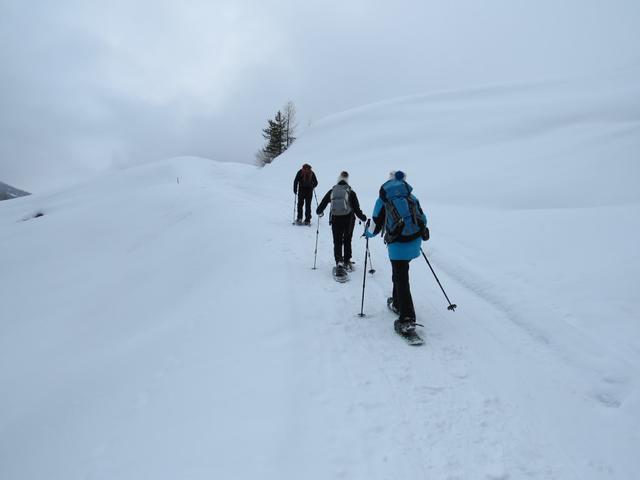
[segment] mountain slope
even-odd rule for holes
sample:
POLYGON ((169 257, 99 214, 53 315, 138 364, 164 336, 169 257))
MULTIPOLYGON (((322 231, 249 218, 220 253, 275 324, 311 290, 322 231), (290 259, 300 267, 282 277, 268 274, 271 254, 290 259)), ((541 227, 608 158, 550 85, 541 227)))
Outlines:
POLYGON ((0 201, 19 197, 29 195, 29 193, 15 188, 7 184, 0 182, 0 201))
POLYGON ((318 478, 382 479, 451 478, 628 479, 640 468, 635 450, 640 425, 638 299, 636 283, 640 268, 635 252, 640 230, 638 168, 633 158, 639 147, 640 113, 634 71, 603 80, 441 94, 390 101, 338 115, 313 126, 282 158, 263 170, 193 158, 172 159, 110 174, 62 192, 32 196, 0 205, 0 251, 6 252, 0 278, 4 314, 0 322, 0 478, 45 478, 318 478), (347 169, 367 215, 389 170, 404 168, 429 217, 432 239, 424 246, 458 311, 451 313, 423 260, 411 263, 412 292, 427 345, 411 349, 392 332, 393 317, 384 306, 392 284, 385 248, 379 238, 370 242, 376 274, 367 276, 364 319, 359 318, 364 254, 359 225, 353 240, 358 269, 344 286, 331 280, 332 248, 326 217, 319 223, 318 270, 313 269, 316 228, 291 227, 293 175, 302 162, 313 163, 324 195, 341 169, 347 169))

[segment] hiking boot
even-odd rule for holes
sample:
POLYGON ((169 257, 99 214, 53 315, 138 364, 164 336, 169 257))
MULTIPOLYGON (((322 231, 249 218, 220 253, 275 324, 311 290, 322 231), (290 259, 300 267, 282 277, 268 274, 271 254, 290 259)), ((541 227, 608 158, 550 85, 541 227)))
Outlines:
POLYGON ((305 225, 309 226, 311 223, 311 221, 309 220, 305 220, 304 222, 304 226, 305 225))
POLYGON ((344 263, 344 266, 346 270, 350 272, 354 271, 354 264, 350 260, 346 260, 344 263))
POLYGON ((400 318, 394 322, 394 328, 396 332, 402 335, 409 334, 415 332, 416 324, 415 319, 408 317, 404 317, 406 318, 400 319, 400 318))
POLYGON ((303 219, 299 218, 297 219, 296 219, 295 223, 298 225, 302 225, 302 220, 303 219))
POLYGON ((394 304, 393 299, 393 297, 389 297, 387 300, 387 305, 389 309, 390 310, 394 313, 398 315, 399 315, 400 311, 398 307, 394 304))

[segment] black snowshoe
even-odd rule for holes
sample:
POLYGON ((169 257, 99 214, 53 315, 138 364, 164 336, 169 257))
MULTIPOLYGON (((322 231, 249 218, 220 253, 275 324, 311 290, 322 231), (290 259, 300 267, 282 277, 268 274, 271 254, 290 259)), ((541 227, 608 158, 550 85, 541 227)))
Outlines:
POLYGON ((348 272, 342 263, 340 262, 334 267, 333 268, 333 277, 337 282, 342 283, 346 282, 350 279, 349 278, 348 272))
POLYGON ((416 332, 416 328, 417 324, 414 319, 406 318, 408 319, 397 319, 394 323, 394 330, 402 337, 406 340, 409 345, 416 346, 422 345, 424 341, 416 332))
MULTIPOLYGON (((394 329, 396 333, 405 339, 409 345, 413 345, 415 346, 422 345, 425 341, 416 333, 416 326, 423 326, 415 322, 415 319, 411 318, 401 319, 399 318, 394 321, 394 329)), ((387 305, 390 311, 397 315, 400 313, 398 307, 394 305, 392 296, 387 299, 387 305)))

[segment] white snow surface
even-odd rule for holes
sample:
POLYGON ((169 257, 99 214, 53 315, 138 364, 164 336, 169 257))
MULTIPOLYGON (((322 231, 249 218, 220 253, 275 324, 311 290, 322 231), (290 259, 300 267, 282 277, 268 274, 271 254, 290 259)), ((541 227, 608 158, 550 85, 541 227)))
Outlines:
POLYGON ((67 190, 25 197, 0 204, 0 477, 4 479, 577 479, 635 479, 640 468, 640 287, 640 73, 633 68, 604 77, 543 84, 495 87, 398 99, 335 115, 311 126, 291 149, 265 169, 188 157, 175 158, 109 174, 67 190), (403 169, 428 215, 432 238, 424 247, 457 311, 451 313, 422 257, 411 262, 412 292, 425 345, 411 348, 392 332, 393 317, 384 304, 391 288, 390 267, 381 239, 369 241, 376 274, 366 276, 365 318, 359 318, 365 248, 357 225, 353 241, 357 270, 346 285, 331 280, 332 244, 325 215, 319 224, 318 270, 312 270, 317 227, 292 227, 292 178, 303 162, 312 163, 320 181, 319 198, 345 168, 367 216, 389 170, 403 169))

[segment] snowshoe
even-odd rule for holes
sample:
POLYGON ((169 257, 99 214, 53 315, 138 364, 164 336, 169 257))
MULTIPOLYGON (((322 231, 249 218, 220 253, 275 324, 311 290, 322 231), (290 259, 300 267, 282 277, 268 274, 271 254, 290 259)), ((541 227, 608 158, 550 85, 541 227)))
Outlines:
POLYGON ((340 283, 343 283, 349 280, 348 272, 347 271, 344 266, 340 263, 334 267, 333 268, 333 279, 340 283))
POLYGON ((414 319, 399 319, 394 322, 394 329, 398 334, 406 340, 409 345, 416 346, 422 345, 424 341, 416 332, 415 328, 417 324, 414 319))

